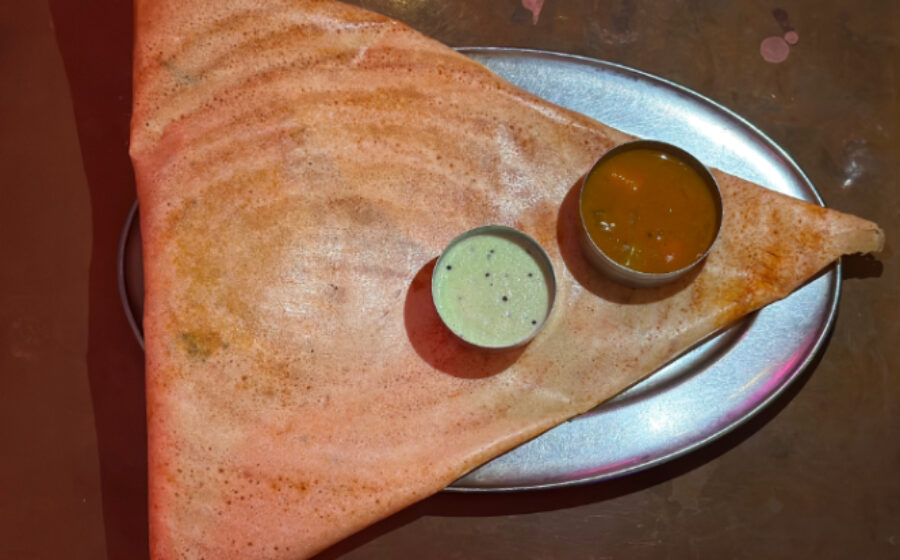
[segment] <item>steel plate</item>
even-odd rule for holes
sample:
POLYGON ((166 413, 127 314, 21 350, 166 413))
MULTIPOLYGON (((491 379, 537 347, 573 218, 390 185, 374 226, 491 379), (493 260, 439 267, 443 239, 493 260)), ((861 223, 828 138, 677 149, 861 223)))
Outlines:
MULTIPOLYGON (((798 376, 822 345, 835 315, 840 287, 840 268, 836 264, 784 300, 764 308, 691 350, 640 383, 588 413, 563 424, 476 469, 454 483, 449 491, 496 491, 534 489, 606 480, 649 467, 686 453, 726 433, 763 408, 798 376)), ((787 153, 759 130, 724 107, 692 91, 652 75, 607 62, 547 52, 498 48, 464 48, 459 51, 481 62, 515 84, 547 100, 582 113, 631 134, 677 144, 707 164, 800 199, 823 204, 812 184, 787 153)), ((128 219, 120 242, 119 269, 122 301, 136 335, 141 343, 142 283, 139 235, 134 209, 128 219)))

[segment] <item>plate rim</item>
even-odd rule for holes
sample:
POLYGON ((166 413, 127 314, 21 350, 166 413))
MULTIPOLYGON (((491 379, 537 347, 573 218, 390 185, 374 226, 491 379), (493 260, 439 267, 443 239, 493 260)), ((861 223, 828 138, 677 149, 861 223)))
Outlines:
POLYGON ((812 182, 796 161, 777 143, 758 127, 726 106, 688 87, 663 77, 619 63, 585 56, 554 51, 516 47, 495 47, 464 46, 453 48, 465 56, 481 54, 493 55, 502 54, 522 54, 537 57, 572 61, 581 63, 588 66, 612 68, 625 73, 635 75, 667 86, 694 99, 709 105, 724 113, 745 127, 751 130, 782 158, 790 163, 794 170, 803 180, 809 186, 815 200, 820 206, 826 207, 824 200, 812 182))
POLYGON ((135 337, 143 352, 146 351, 142 327, 137 321, 129 300, 129 294, 127 286, 125 260, 130 234, 134 226, 135 217, 138 215, 139 205, 139 201, 136 199, 131 206, 123 226, 118 243, 116 269, 117 267, 117 280, 120 302, 123 306, 128 323, 135 337))

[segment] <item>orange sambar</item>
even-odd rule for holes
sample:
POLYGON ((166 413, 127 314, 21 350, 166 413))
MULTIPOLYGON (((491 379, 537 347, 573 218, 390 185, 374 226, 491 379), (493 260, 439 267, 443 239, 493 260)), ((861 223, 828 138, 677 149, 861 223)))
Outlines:
POLYGON ((717 204, 710 186, 696 170, 672 153, 650 148, 638 148, 611 154, 599 162, 585 179, 580 200, 580 209, 585 229, 598 248, 614 261, 633 270, 648 273, 668 273, 689 266, 704 254, 714 240, 718 225, 717 204))

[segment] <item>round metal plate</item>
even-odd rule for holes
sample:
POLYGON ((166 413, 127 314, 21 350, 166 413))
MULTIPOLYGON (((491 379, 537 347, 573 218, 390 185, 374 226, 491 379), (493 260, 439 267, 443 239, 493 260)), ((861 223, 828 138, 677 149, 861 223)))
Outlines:
MULTIPOLYGON (((496 491, 533 489, 600 481, 647 468, 688 452, 728 432, 763 408, 792 382, 820 349, 835 316, 840 286, 840 267, 835 265, 785 299, 763 309, 704 342, 613 399, 468 473, 448 489, 459 491, 496 491)), ((812 184, 788 155, 759 130, 717 103, 667 80, 614 64, 580 57, 536 51, 496 48, 465 48, 460 51, 482 63, 515 84, 547 100, 589 116, 631 134, 675 144, 697 156, 704 163, 801 199, 823 204, 812 184)), ((123 232, 119 258, 120 288, 123 304, 138 338, 142 342, 140 323, 143 291, 139 235, 134 209, 123 232)))

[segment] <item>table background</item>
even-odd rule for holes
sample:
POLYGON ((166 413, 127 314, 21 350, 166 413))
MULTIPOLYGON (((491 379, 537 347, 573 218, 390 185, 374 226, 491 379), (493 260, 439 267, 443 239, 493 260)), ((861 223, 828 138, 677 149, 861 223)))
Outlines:
MULTIPOLYGON (((900 234, 900 145, 900 4, 890 1, 757 1, 546 0, 537 20, 516 0, 371 0, 357 3, 397 18, 450 45, 511 46, 553 50, 610 60, 658 75, 698 91, 747 118, 785 148, 804 169, 830 206, 875 220, 885 229, 889 245, 880 259, 845 258, 845 278, 837 324, 823 353, 790 390, 757 417, 712 445, 652 470, 602 484, 521 494, 438 494, 336 545, 320 557, 351 559, 385 558, 490 559, 523 558, 900 558, 900 278, 892 248, 900 234), (800 37, 783 63, 767 63, 759 53, 762 39, 781 35, 793 28, 800 37)), ((143 357, 120 308, 116 281, 116 245, 135 192, 127 150, 130 91, 131 3, 118 0, 29 0, 0 3, 0 419, 0 559, 147 559, 143 357)))

